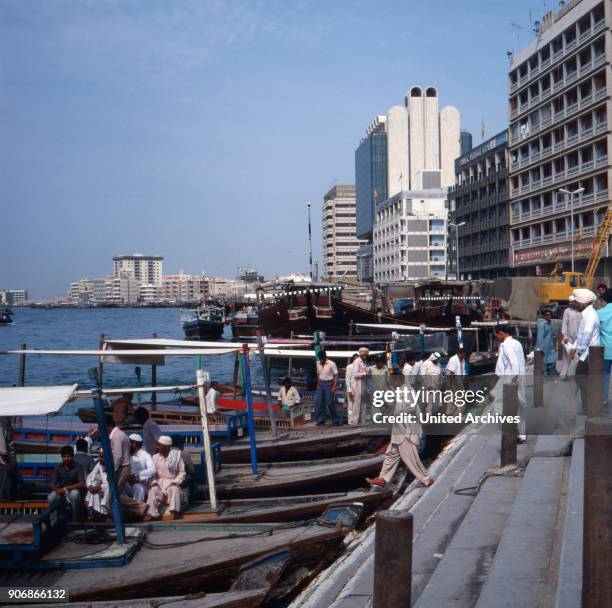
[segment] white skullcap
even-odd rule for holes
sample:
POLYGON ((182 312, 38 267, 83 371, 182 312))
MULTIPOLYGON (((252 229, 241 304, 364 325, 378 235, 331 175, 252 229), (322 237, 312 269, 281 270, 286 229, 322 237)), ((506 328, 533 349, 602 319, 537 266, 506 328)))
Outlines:
POLYGON ((358 353, 361 355, 365 354, 367 356, 369 353, 369 349, 366 347, 361 347, 360 349, 359 347, 358 353))
POLYGON ((589 304, 595 301, 598 297, 590 290, 582 288, 578 289, 575 289, 572 294, 575 298, 578 303, 585 304, 589 304))
POLYGON ((441 357, 441 355, 437 352, 431 353, 430 360, 434 361, 440 359, 441 357))
POLYGON ((573 294, 569 296, 569 301, 571 302, 576 300, 575 296, 573 294))
POLYGON ((136 442, 143 443, 143 439, 141 435, 134 433, 129 435, 129 439, 136 442))
POLYGON ((158 438, 157 442, 162 445, 170 447, 172 446, 172 441, 171 437, 163 435, 158 438))

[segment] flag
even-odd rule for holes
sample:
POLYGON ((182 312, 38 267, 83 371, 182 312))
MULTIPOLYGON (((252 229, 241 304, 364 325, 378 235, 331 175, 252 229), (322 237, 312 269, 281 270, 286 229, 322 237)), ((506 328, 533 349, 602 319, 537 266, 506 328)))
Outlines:
POLYGON ((484 139, 485 129, 485 125, 484 116, 481 121, 481 137, 482 141, 484 139))

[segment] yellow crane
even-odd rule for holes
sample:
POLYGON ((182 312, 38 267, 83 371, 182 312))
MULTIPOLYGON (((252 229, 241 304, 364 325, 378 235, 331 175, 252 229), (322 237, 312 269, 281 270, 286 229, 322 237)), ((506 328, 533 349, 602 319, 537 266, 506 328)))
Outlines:
MULTIPOLYGON (((560 280, 556 282, 545 282, 541 284, 541 300, 542 304, 548 304, 556 302, 566 302, 574 289, 584 287, 591 289, 596 270, 601 258, 611 232, 612 232, 612 208, 608 207, 603 222, 599 228, 595 240, 592 253, 589 259, 585 273, 571 272, 565 272, 560 275, 560 280)), ((550 276, 559 275, 557 271, 559 267, 555 267, 555 271, 550 276)))

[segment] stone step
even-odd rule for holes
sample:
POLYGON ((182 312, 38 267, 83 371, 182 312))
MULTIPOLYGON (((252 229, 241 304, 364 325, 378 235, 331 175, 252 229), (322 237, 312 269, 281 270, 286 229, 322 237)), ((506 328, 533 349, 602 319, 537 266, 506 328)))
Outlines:
POLYGON ((562 534, 561 554, 558 574, 557 589, 555 608, 574 608, 581 605, 582 581, 583 525, 584 483, 584 438, 574 439, 566 502, 565 519, 562 534))
POLYGON ((476 603, 490 567, 492 563, 503 531, 521 483, 521 477, 493 477, 486 480, 434 572, 416 603, 415 608, 438 608, 442 606, 451 606, 455 608, 471 608, 476 603))
POLYGON ((559 507, 564 458, 556 457, 535 457, 530 460, 515 501, 505 526, 493 563, 476 604, 476 608, 521 608, 540 605, 548 590, 549 568, 559 507))

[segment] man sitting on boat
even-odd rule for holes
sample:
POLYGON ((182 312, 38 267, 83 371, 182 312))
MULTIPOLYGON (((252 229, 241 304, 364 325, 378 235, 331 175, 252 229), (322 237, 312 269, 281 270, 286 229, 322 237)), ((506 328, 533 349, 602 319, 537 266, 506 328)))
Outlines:
POLYGON ((156 475, 150 486, 147 502, 149 511, 145 519, 148 520, 161 517, 167 510, 172 518, 180 512, 185 501, 181 489, 181 485, 185 478, 185 468, 180 450, 172 447, 172 438, 163 434, 157 441, 157 452, 153 457, 153 461, 156 467, 156 475))
POLYGON ((205 400, 206 412, 209 414, 213 414, 217 412, 217 400, 220 393, 216 390, 215 386, 218 384, 216 382, 212 382, 209 384, 205 384, 205 400))
POLYGON ((13 428, 9 417, 0 417, 0 500, 9 500, 15 497, 17 473, 16 452, 13 428))
POLYGON ((160 427, 155 421, 151 419, 149 412, 145 407, 142 406, 137 408, 134 414, 137 424, 141 425, 143 430, 142 432, 144 448, 149 454, 153 455, 156 449, 157 441, 162 434, 160 427))
POLYGON ((156 474, 156 468, 150 454, 142 448, 143 444, 143 437, 137 434, 129 435, 131 456, 130 459, 131 475, 126 490, 128 495, 134 499, 143 502, 146 500, 150 481, 156 474))
POLYGON ((72 511, 72 518, 74 522, 80 521, 80 506, 82 495, 86 486, 85 481, 85 474, 82 466, 74 461, 74 451, 72 446, 64 446, 61 450, 62 462, 54 468, 51 487, 52 491, 48 496, 48 503, 50 507, 55 506, 62 507, 67 503, 70 507, 72 511))
POLYGON ((100 449, 97 463, 87 477, 86 482, 87 490, 86 501, 90 517, 94 520, 105 519, 109 512, 110 500, 110 494, 106 469, 104 459, 103 449, 100 449))
POLYGON ((88 475, 93 469, 95 465, 93 457, 89 453, 89 444, 86 439, 82 438, 78 438, 75 445, 76 449, 74 457, 75 462, 81 465, 84 469, 85 475, 88 475))
POLYGON ((278 401, 281 403, 282 409, 287 411, 302 401, 299 393, 295 387, 292 384, 291 378, 287 377, 282 382, 278 396, 278 401))
POLYGON ((134 415, 134 405, 132 401, 132 393, 124 393, 120 398, 112 402, 112 415, 116 425, 121 427, 136 423, 134 415))

